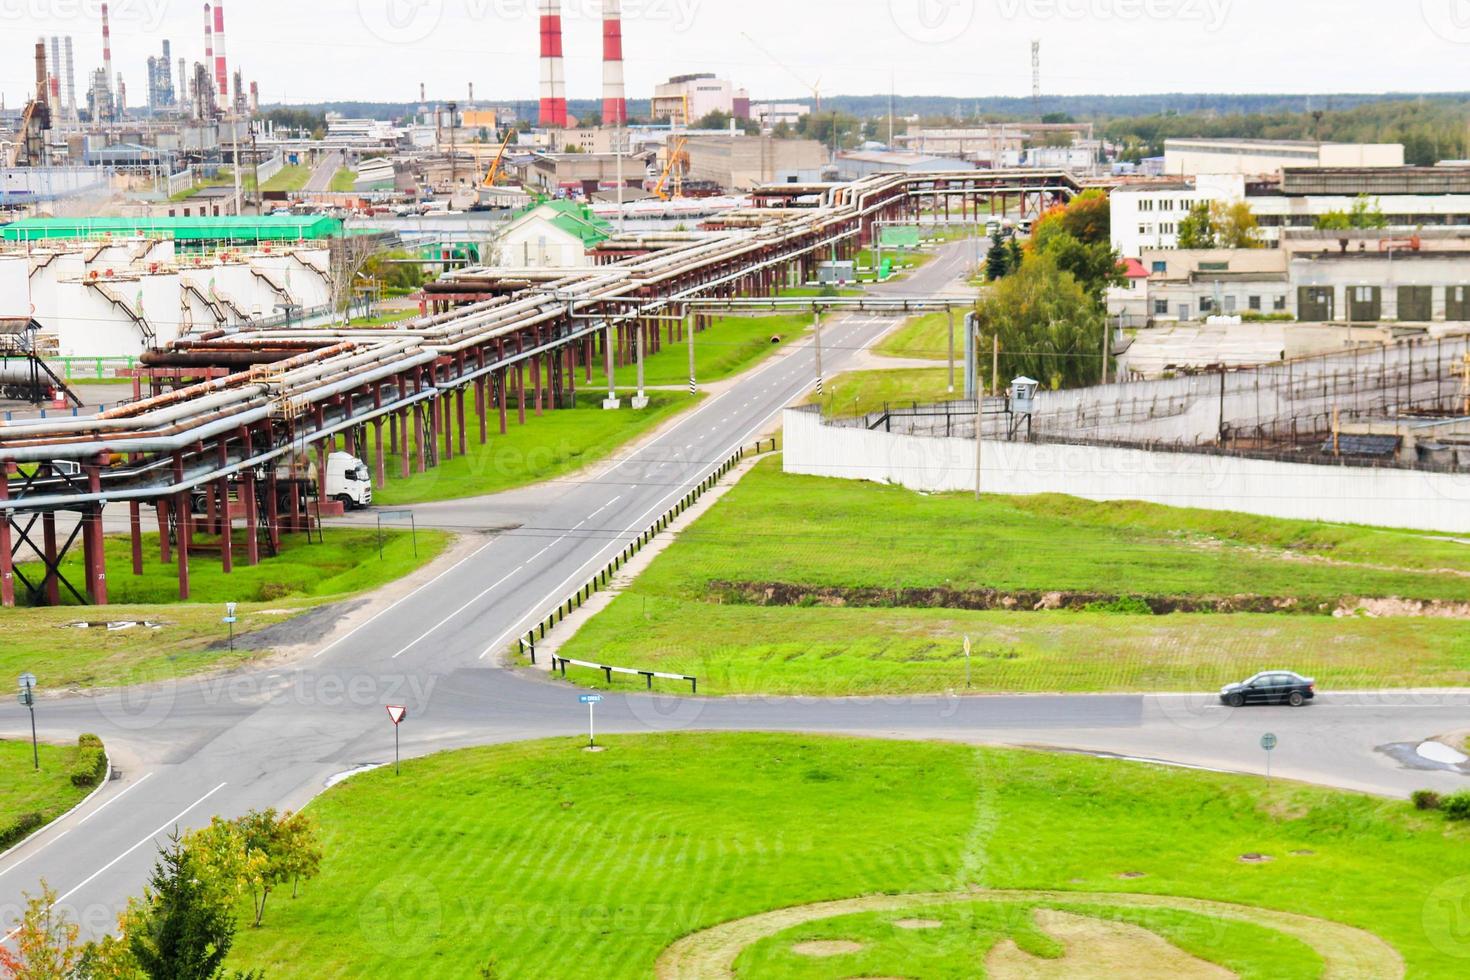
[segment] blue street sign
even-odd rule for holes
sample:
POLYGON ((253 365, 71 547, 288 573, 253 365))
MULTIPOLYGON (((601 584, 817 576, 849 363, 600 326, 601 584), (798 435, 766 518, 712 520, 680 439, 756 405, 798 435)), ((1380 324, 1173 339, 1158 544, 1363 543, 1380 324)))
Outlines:
POLYGON ((600 703, 603 699, 603 697, 599 695, 584 695, 580 697, 580 702, 584 704, 591 704, 600 703))

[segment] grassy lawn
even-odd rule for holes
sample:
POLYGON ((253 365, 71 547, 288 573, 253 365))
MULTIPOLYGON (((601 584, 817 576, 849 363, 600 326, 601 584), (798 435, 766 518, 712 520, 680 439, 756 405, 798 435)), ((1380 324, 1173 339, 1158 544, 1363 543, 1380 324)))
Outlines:
POLYGON ((349 168, 341 168, 336 171, 332 178, 329 189, 331 192, 348 193, 353 192, 356 178, 356 172, 349 168))
POLYGON ((385 327, 394 325, 419 316, 419 310, 415 309, 395 309, 386 311, 371 317, 360 317, 352 320, 350 326, 357 328, 385 327))
MULTIPOLYGON (((263 559, 254 569, 243 565, 243 544, 237 535, 234 574, 224 576, 217 553, 191 552, 191 603, 177 603, 177 566, 159 562, 156 535, 145 535, 145 575, 131 575, 130 545, 125 537, 107 539, 110 604, 104 613, 75 606, 16 610, 3 615, 5 642, 0 648, 0 673, 34 672, 46 688, 110 686, 240 664, 263 655, 239 645, 233 654, 227 650, 223 603, 238 601, 236 640, 320 605, 374 589, 405 576, 437 558, 451 539, 443 532, 419 531, 416 557, 409 533, 386 533, 382 560, 378 556, 376 530, 326 529, 324 543, 308 543, 300 534, 285 537, 281 556, 263 559), (107 622, 138 624, 124 629, 107 629, 107 622), (82 621, 95 621, 93 628, 77 628, 82 621)), ((81 581, 79 565, 67 566, 73 582, 81 581)))
POLYGON ((1331 686, 1470 683, 1470 633, 1455 619, 1371 618, 1262 612, 1151 615, 1135 601, 1099 599, 1087 610, 1018 611, 965 609, 963 596, 994 589, 1002 595, 1064 592, 1177 601, 1254 596, 1280 601, 1336 603, 1345 596, 1465 600, 1470 548, 1445 539, 1401 532, 1134 504, 1097 504, 1073 498, 926 496, 896 488, 786 475, 773 460, 757 467, 563 648, 568 657, 699 675, 701 692, 862 694, 948 690, 965 684, 964 636, 974 640, 973 680, 980 691, 1202 690, 1281 663, 1283 657, 1331 686), (774 584, 789 594, 768 604, 749 604, 774 584), (748 583, 742 591, 713 583, 748 583))
POLYGON ((39 745, 40 772, 34 770, 32 746, 29 741, 0 741, 0 831, 7 829, 23 814, 39 813, 46 823, 56 819, 82 800, 92 789, 72 786, 68 772, 79 754, 77 746, 39 745))
POLYGON ((313 171, 312 167, 302 164, 284 166, 279 172, 265 182, 262 187, 262 191, 298 191, 304 188, 309 180, 313 171))
MULTIPOLYGON (((875 353, 891 357, 947 361, 949 354, 950 314, 934 313, 911 318, 898 330, 888 335, 875 349, 875 353)), ((963 358, 964 346, 964 311, 956 311, 953 315, 953 326, 954 348, 957 358, 963 358)))
MULTIPOLYGON (((507 435, 499 436, 497 415, 492 411, 489 420, 490 440, 485 446, 478 445, 478 424, 473 415, 472 399, 467 399, 468 455, 457 457, 407 481, 395 478, 400 471, 397 455, 385 452, 390 478, 386 486, 374 489, 374 503, 378 506, 398 506, 487 495, 564 476, 605 459, 625 445, 698 402, 683 392, 649 392, 650 408, 634 413, 628 405, 626 383, 619 391, 624 400, 623 409, 611 413, 600 406, 605 393, 583 391, 579 377, 577 409, 547 410, 537 419, 528 403, 526 426, 518 426, 512 401, 507 435)), ((368 445, 360 452, 364 459, 373 459, 373 429, 369 426, 368 445)))
POLYGON ((828 382, 820 399, 814 392, 807 399, 809 404, 821 403, 825 415, 832 417, 856 416, 881 411, 888 405, 931 404, 963 397, 963 368, 956 364, 956 390, 952 395, 948 389, 950 376, 948 367, 847 372, 839 375, 828 382))
POLYGON ((605 739, 609 752, 588 755, 573 738, 447 754, 361 775, 329 791, 310 806, 322 829, 326 853, 321 876, 268 911, 263 928, 238 931, 231 966, 295 977, 385 976, 411 969, 417 977, 650 977, 660 953, 679 938, 736 918, 822 901, 986 889, 1061 892, 1055 898, 982 904, 972 895, 886 915, 831 920, 750 944, 739 963, 740 977, 974 976, 985 951, 1004 936, 1035 956, 1054 957, 1062 950, 1030 921, 1037 906, 1135 923, 1175 943, 1180 953, 1227 966, 1247 977, 1313 977, 1316 957, 1262 914, 1263 926, 1227 923, 1195 909, 1139 911, 1105 896, 1183 896, 1305 915, 1367 930, 1398 949, 1413 976, 1460 976, 1453 898, 1435 899, 1470 871, 1467 830, 1399 803, 1285 783, 1100 760, 942 744, 878 743, 781 735, 680 734, 605 739), (867 940, 859 952, 820 961, 790 956, 795 939, 867 940), (952 929, 902 931, 893 922, 918 913, 952 929), (1259 853, 1273 860, 1249 866, 1240 856, 1259 853))
MULTIPOLYGON (((803 313, 768 316, 729 316, 716 318, 707 330, 694 334, 696 375, 701 384, 717 382, 748 370, 810 334, 812 326, 812 315, 803 313), (772 337, 782 337, 781 344, 772 344, 772 337)), ((666 343, 662 350, 645 358, 645 384, 650 387, 686 386, 689 378, 687 341, 666 343)), ((636 386, 637 370, 634 364, 616 369, 615 376, 621 388, 636 386)), ((606 388, 605 373, 600 359, 593 367, 593 387, 606 388)))

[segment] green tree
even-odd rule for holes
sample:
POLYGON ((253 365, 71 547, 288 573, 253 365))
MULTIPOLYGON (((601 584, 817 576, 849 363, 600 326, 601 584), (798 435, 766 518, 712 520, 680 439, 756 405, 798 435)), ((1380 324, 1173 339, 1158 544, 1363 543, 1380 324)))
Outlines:
POLYGON ((1100 305, 1069 272, 1063 271, 1049 253, 1029 255, 1019 271, 998 282, 976 309, 981 333, 1000 338, 1003 379, 1025 374, 1055 388, 1094 384, 1100 372, 1101 343, 1107 319, 1100 305))
POLYGON ((1382 210, 1378 199, 1359 194, 1349 211, 1338 210, 1327 213, 1316 218, 1315 226, 1319 230, 1380 230, 1388 226, 1388 219, 1382 210))
POLYGON ((1178 240, 1179 248, 1185 250, 1210 249, 1217 247, 1218 240, 1211 209, 1208 203, 1203 202, 1192 207, 1188 215, 1179 223, 1178 240))
POLYGON ((1094 189, 1083 192, 1069 204, 1061 218, 1062 228, 1086 245, 1111 241, 1111 210, 1109 197, 1104 191, 1094 189))
POLYGON ((235 921, 216 881, 191 855, 177 835, 161 851, 143 895, 130 919, 127 941, 141 972, 152 980, 215 980, 234 941, 235 921))
POLYGON ((1234 249, 1250 249, 1263 248, 1265 244, 1260 235, 1258 219, 1245 201, 1231 202, 1213 202, 1210 208, 1210 217, 1218 247, 1234 249))
POLYGON ((1011 254, 1004 241, 997 239, 992 244, 987 254, 986 261, 986 276, 989 281, 996 281, 1004 278, 1012 272, 1011 259, 1011 254))

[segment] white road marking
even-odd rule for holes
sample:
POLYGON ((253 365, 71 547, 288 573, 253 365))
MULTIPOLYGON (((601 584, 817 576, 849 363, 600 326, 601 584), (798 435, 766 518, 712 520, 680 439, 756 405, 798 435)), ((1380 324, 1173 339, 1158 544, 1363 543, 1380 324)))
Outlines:
MULTIPOLYGON (((393 655, 392 659, 396 660, 434 632, 451 621, 490 592, 497 588, 526 566, 520 564, 508 574, 465 604, 393 655)), ((538 554, 543 554, 552 546, 548 547, 538 554)))
POLYGON ((366 621, 313 655, 312 659, 318 659, 326 653, 347 640, 379 619, 457 570, 462 566, 477 557, 497 541, 490 541, 467 557, 366 621))
MULTIPOLYGON (((76 886, 56 899, 58 904, 66 900, 123 860, 139 848, 182 820, 188 813, 224 788, 228 783, 221 783, 165 823, 155 831, 148 835, 76 886)), ((5 936, 0 942, 8 942, 21 930, 17 928, 5 936)))
POLYGON ((617 495, 610 500, 592 514, 589 516, 589 520, 595 518, 604 511, 606 510, 619 500, 621 499, 621 495, 617 495))

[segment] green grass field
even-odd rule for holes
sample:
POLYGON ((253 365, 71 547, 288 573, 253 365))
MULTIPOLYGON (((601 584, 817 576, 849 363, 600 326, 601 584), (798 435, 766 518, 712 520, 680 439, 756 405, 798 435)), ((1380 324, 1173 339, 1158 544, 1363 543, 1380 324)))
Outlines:
MULTIPOLYGON (((769 357, 788 348, 811 333, 812 317, 808 313, 770 316, 732 316, 716 318, 711 327, 695 335, 696 376, 701 384, 714 383, 751 369, 769 357), (781 343, 772 344, 774 337, 781 337, 781 343)), ((645 358, 645 385, 651 387, 687 386, 689 378, 687 342, 667 342, 660 352, 645 358)), ((616 368, 615 376, 621 389, 636 386, 637 374, 636 365, 616 368)), ((593 381, 588 387, 606 389, 605 373, 600 359, 593 367, 593 381)))
MULTIPOLYGON (((935 313, 913 317, 897 330, 887 336, 875 349, 875 353, 889 357, 947 361, 949 354, 950 314, 935 313)), ((953 331, 956 358, 963 358, 964 348, 964 311, 956 311, 953 315, 954 326, 953 331)))
MULTIPOLYGON (((437 531, 419 531, 416 557, 412 539, 407 532, 386 532, 383 559, 378 556, 376 530, 326 529, 325 542, 308 544, 303 535, 286 536, 281 556, 263 559, 254 569, 243 565, 243 543, 236 541, 234 574, 222 574, 218 552, 191 552, 191 603, 177 603, 177 566, 159 562, 156 534, 145 536, 145 576, 132 576, 128 539, 108 538, 109 605, 104 613, 75 606, 22 609, 4 613, 5 644, 0 645, 0 672, 15 673, 29 669, 46 689, 116 686, 240 664, 263 655, 240 646, 233 654, 227 648, 223 603, 239 602, 235 632, 238 639, 326 603, 373 590, 409 574, 441 555, 451 536, 437 531), (109 621, 139 624, 125 629, 107 629, 109 621), (78 628, 78 622, 92 622, 92 628, 78 628)), ((81 580, 79 566, 68 565, 74 582, 81 580)))
POLYGON ((273 192, 302 190, 310 179, 313 170, 311 166, 303 164, 285 166, 262 185, 262 191, 273 192))
POLYGON ((948 391, 950 374, 947 367, 846 372, 831 380, 820 398, 813 393, 806 401, 810 404, 821 404, 827 417, 852 417, 882 411, 887 406, 906 406, 913 403, 930 404, 961 398, 963 394, 963 372, 958 366, 956 373, 956 391, 952 394, 948 391))
POLYGON ((81 801, 92 790, 73 786, 68 773, 78 754, 77 746, 39 745, 40 771, 34 769, 32 746, 29 741, 0 741, 0 832, 12 826, 14 821, 23 814, 39 813, 45 822, 53 821, 81 801))
POLYGON ((1393 946, 1416 978, 1461 976, 1467 942, 1453 921, 1470 871, 1467 829, 1390 801, 1284 783, 1102 760, 941 744, 879 743, 780 735, 685 734, 607 738, 608 752, 589 755, 575 739, 488 748, 439 756, 357 776, 312 803, 327 848, 321 876, 271 908, 261 929, 240 929, 231 964, 276 976, 355 977, 413 972, 416 977, 650 977, 662 952, 680 938, 730 920, 821 901, 989 889, 1061 891, 1056 898, 983 906, 959 899, 944 907, 808 925, 749 946, 739 963, 739 977, 975 976, 978 959, 950 973, 961 944, 975 957, 1004 935, 1038 956, 1055 956, 1056 945, 1027 924, 1035 905, 1095 913, 1153 930, 1197 958, 1226 965, 1248 978, 1313 976, 1314 955, 1273 926, 1283 912, 1367 930, 1393 946), (1228 923, 1186 906, 1189 897, 1262 908, 1265 926, 1228 923), (858 953, 817 961, 790 956, 793 939, 868 940, 858 953), (893 920, 920 913, 954 928, 915 933, 893 927, 893 920), (1182 911, 1133 908, 1128 901, 1178 895, 1182 911), (1243 864, 1246 854, 1268 855, 1267 863, 1243 864))
MULTIPOLYGON (((492 411, 488 424, 491 437, 485 446, 478 445, 478 422, 474 420, 472 399, 467 399, 468 455, 456 457, 406 481, 395 478, 400 471, 398 456, 387 452, 388 484, 374 489, 374 504, 392 507, 486 495, 567 476, 591 464, 605 460, 621 448, 699 401, 685 393, 649 392, 650 407, 636 414, 626 403, 630 393, 625 386, 619 391, 624 400, 623 408, 613 413, 601 408, 604 393, 584 388, 580 380, 576 409, 546 410, 541 418, 535 418, 528 403, 526 426, 517 424, 513 402, 506 436, 498 434, 498 416, 492 411)), ((372 431, 369 427, 368 445, 359 452, 366 459, 373 459, 372 431)))
POLYGON ((964 636, 973 638, 972 683, 977 690, 1040 692, 1207 690, 1258 670, 1289 665, 1335 687, 1393 684, 1470 685, 1470 631, 1457 619, 1348 617, 1264 612, 1149 615, 1132 601, 1076 611, 965 610, 963 596, 983 589, 1032 596, 1051 592, 1158 599, 1168 604, 1253 595, 1284 601, 1336 604, 1342 597, 1396 597, 1464 601, 1469 592, 1470 546, 1429 535, 1133 504, 1097 504, 1072 498, 924 496, 898 488, 786 475, 770 460, 752 471, 562 649, 571 658, 697 675, 702 693, 816 693, 834 695, 944 691, 965 686, 964 636), (756 597, 777 584, 788 594, 771 605, 756 597), (960 598, 926 598, 925 590, 948 590, 960 598), (711 583, 749 583, 736 592, 711 583))
POLYGON ((338 193, 351 193, 354 189, 357 174, 352 168, 341 168, 336 171, 332 178, 329 190, 338 193))

